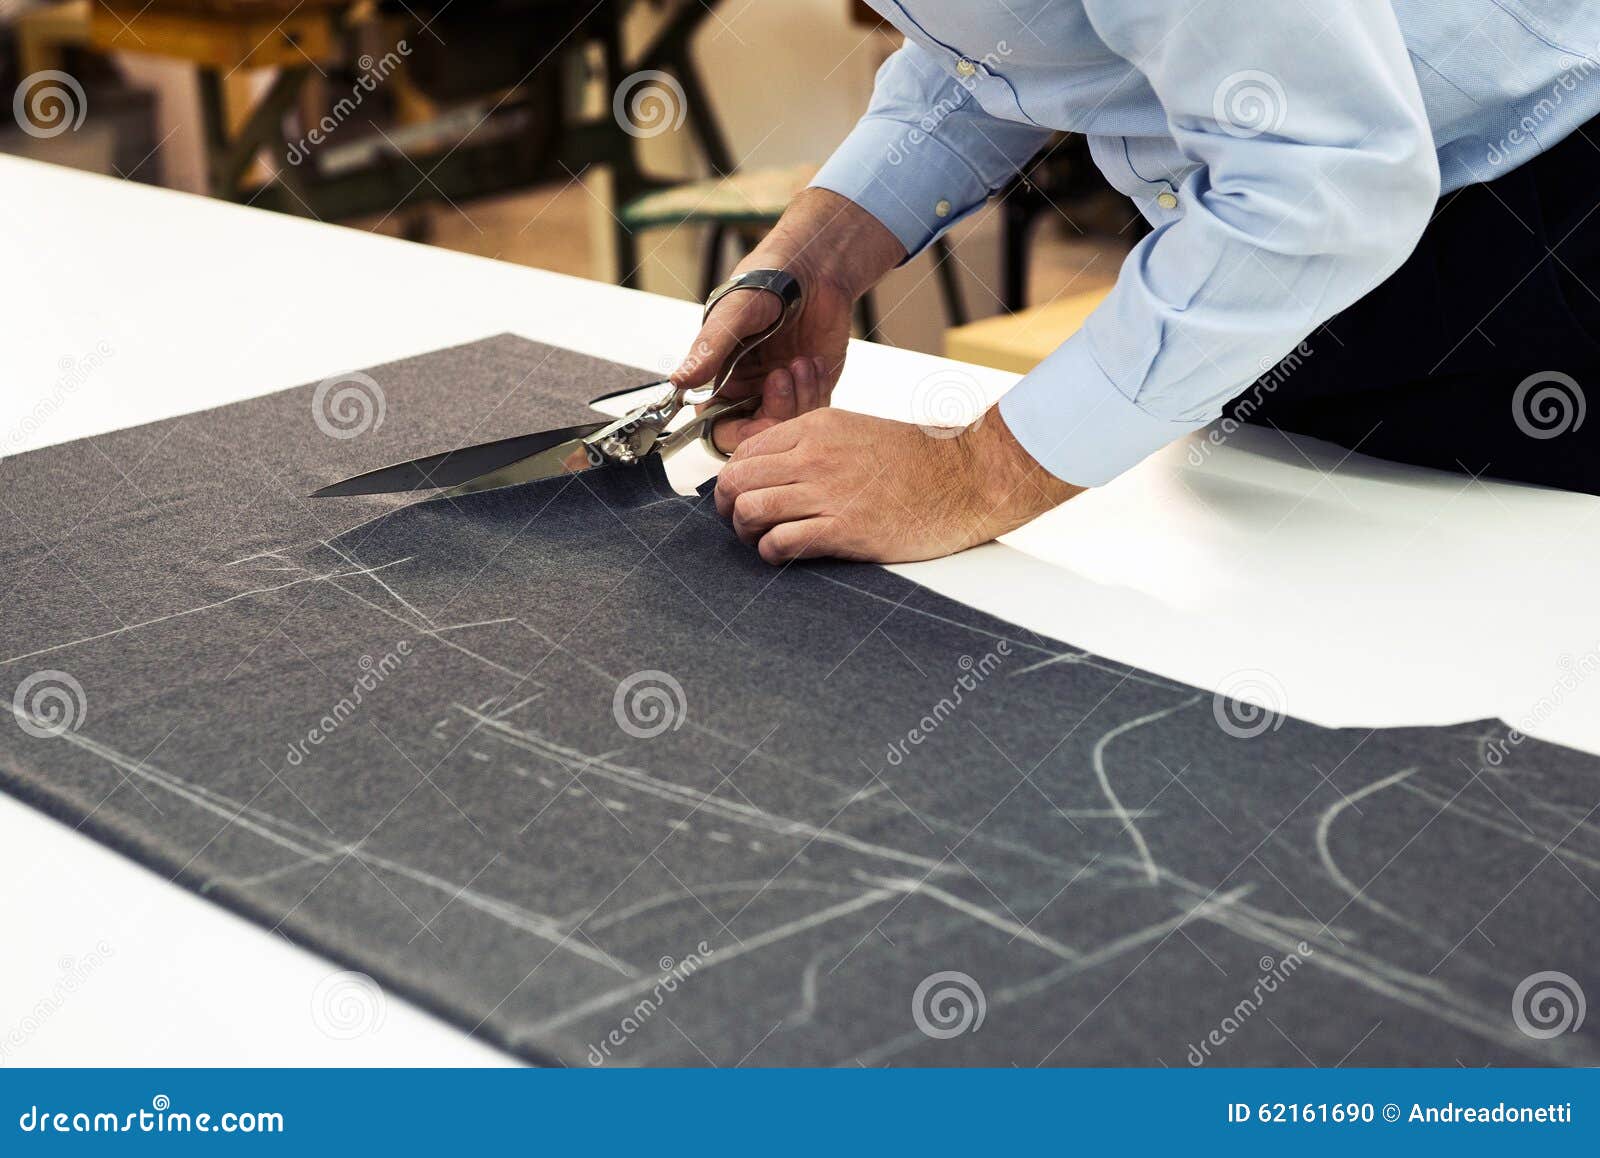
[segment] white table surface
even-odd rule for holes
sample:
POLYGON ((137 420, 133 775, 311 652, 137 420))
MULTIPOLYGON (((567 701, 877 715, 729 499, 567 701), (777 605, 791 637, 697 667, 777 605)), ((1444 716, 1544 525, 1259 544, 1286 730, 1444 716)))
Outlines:
MULTIPOLYGON (((1270 432, 1242 431, 1196 466, 1183 443, 1007 538, 955 558, 898 569, 948 596, 1125 663, 1331 726, 1434 724, 1499 715, 1542 737, 1600 753, 1600 680, 1582 680, 1583 657, 1600 649, 1600 499, 1396 467, 1270 432)), ((504 331, 664 372, 686 347, 699 317, 695 305, 339 228, 0 156, 0 453, 12 453, 200 409, 504 331), (67 391, 58 383, 86 359, 100 363, 67 391)), ((390 995, 379 1027, 348 1040, 326 1035, 313 1014, 315 995, 334 967, 3 796, 0 800, 0 1065, 503 1064, 505 1056, 390 995)), ((932 374, 962 374, 996 397, 1014 376, 857 342, 835 401, 854 408, 907 418, 913 391, 932 374)), ((691 486, 711 465, 683 454, 673 476, 691 486)))

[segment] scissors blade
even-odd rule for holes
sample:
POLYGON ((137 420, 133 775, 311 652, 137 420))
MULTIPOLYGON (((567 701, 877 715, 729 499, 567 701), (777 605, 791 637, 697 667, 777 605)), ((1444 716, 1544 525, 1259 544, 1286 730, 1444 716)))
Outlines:
POLYGON ((589 439, 574 438, 563 443, 463 482, 442 492, 442 497, 451 498, 546 479, 597 468, 605 464, 605 460, 597 461, 591 456, 589 439))
POLYGON ((449 487, 470 482, 505 467, 539 456, 543 451, 581 440, 605 427, 611 420, 594 422, 492 441, 394 464, 348 478, 317 490, 309 497, 341 497, 449 487))

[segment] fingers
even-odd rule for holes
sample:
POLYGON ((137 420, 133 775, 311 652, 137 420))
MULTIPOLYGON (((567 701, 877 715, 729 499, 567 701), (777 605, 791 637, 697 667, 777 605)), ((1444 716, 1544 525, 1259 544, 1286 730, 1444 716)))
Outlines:
POLYGON ((799 559, 824 556, 831 553, 827 536, 835 520, 831 517, 812 517, 778 524, 762 536, 757 544, 759 556, 768 564, 779 565, 799 559))
MULTIPOLYGON (((796 416, 798 412, 796 405, 798 376, 787 367, 779 367, 769 373, 762 386, 761 414, 777 421, 785 421, 796 416)), ((803 363, 804 359, 797 359, 792 365, 797 368, 803 363)))
POLYGON ((797 482, 796 465, 790 456, 780 453, 743 458, 729 463, 719 476, 714 496, 719 513, 724 517, 730 517, 736 500, 745 493, 797 482))
POLYGON ((728 295, 710 313, 693 342, 690 351, 669 378, 676 387, 691 388, 701 386, 714 378, 742 336, 756 332, 773 322, 782 305, 767 292, 741 291, 728 295))
POLYGON ((746 491, 738 495, 732 503, 732 522, 736 534, 745 544, 754 545, 767 533, 779 524, 807 519, 820 513, 821 499, 814 489, 804 484, 789 484, 780 486, 746 491))

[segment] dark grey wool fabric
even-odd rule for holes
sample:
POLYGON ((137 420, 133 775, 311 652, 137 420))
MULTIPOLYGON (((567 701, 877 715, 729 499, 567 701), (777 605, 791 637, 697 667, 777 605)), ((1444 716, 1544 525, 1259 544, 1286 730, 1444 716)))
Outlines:
POLYGON ((302 498, 315 487, 383 462, 587 417, 584 399, 647 379, 646 373, 503 336, 312 386, 0 461, 1 690, 13 707, 0 736, 0 786, 163 874, 393 989, 532 1062, 587 1064, 1431 1064, 1600 1063, 1594 1021, 1550 1035, 1554 991, 1599 994, 1600 762, 1481 721, 1443 728, 1332 730, 1264 714, 1031 634, 874 567, 824 563, 769 569, 736 540, 706 497, 674 495, 657 468, 619 469, 450 500, 302 498))

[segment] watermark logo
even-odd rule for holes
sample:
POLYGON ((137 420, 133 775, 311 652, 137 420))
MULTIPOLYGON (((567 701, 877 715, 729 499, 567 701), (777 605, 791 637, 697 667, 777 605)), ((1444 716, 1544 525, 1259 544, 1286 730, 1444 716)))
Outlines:
POLYGON ((976 377, 956 367, 948 367, 936 371, 920 380, 913 390, 911 401, 911 419, 927 436, 943 439, 954 438, 979 422, 987 410, 987 398, 976 377))
POLYGON ((1213 117, 1225 133, 1237 138, 1246 139, 1278 131, 1287 115, 1287 98, 1281 83, 1271 74, 1258 70, 1243 70, 1227 76, 1215 90, 1213 100, 1213 117))
POLYGON ((73 76, 58 70, 42 70, 25 77, 15 91, 13 99, 13 114, 18 125, 25 133, 36 138, 49 139, 79 128, 87 115, 87 100, 83 87, 73 76))
POLYGON ((925 1035, 934 1039, 945 1040, 980 1030, 986 1015, 986 998, 980 984, 968 974, 958 971, 941 971, 927 976, 917 986, 912 997, 912 1015, 917 1028, 925 1035))
POLYGON ((1237 739, 1253 739, 1269 730, 1276 731, 1281 728, 1286 710, 1286 693, 1281 683, 1270 673, 1254 669, 1246 669, 1231 673, 1225 677, 1214 696, 1213 705, 1214 718, 1223 731, 1237 739))
POLYGON ((311 749, 319 746, 348 721, 363 704, 366 693, 372 692, 410 656, 412 651, 410 640, 400 640, 393 649, 375 661, 370 655, 363 655, 358 662, 361 673, 353 682, 349 694, 343 696, 298 740, 288 746, 286 761, 290 766, 299 766, 310 753, 311 749))
POLYGON ((1549 440, 1581 427, 1586 416, 1586 399, 1583 389, 1572 376, 1556 371, 1543 371, 1525 378, 1515 389, 1512 400, 1512 413, 1515 424, 1524 435, 1539 440, 1549 440))
POLYGON ((925 715, 901 738, 887 745, 886 761, 892 766, 900 766, 912 750, 928 740, 964 702, 967 694, 975 691, 1002 663, 1011 653, 1010 640, 1000 640, 993 649, 975 660, 969 655, 962 655, 956 664, 961 673, 952 685, 949 693, 939 699, 925 715))
POLYGON ((654 986, 642 996, 617 1025, 602 1038, 599 1044, 590 1044, 587 1056, 589 1065, 599 1067, 611 1058, 614 1051, 625 1045, 659 1010, 667 997, 674 993, 715 954, 706 941, 700 941, 694 950, 677 960, 670 956, 663 956, 658 963, 660 974, 654 986))
POLYGON ((1260 973, 1249 994, 1242 998, 1198 1043, 1189 1045, 1186 1058, 1191 1066, 1198 1067, 1205 1064, 1215 1050, 1226 1044, 1263 1005, 1267 997, 1276 992, 1304 963, 1314 952, 1306 942, 1300 941, 1293 950, 1277 960, 1270 955, 1263 955, 1257 963, 1260 973))
POLYGON ((25 733, 38 738, 56 737, 79 729, 86 718, 87 708, 86 695, 81 683, 67 672, 47 668, 29 675, 18 684, 13 695, 13 711, 19 725, 25 733))
POLYGON ((637 739, 652 739, 670 731, 677 731, 687 719, 686 696, 681 683, 669 673, 651 669, 633 673, 619 682, 613 696, 613 715, 621 730, 637 739))
POLYGON ((356 62, 360 73, 348 94, 336 101, 322 117, 306 131, 305 135, 287 143, 285 158, 289 164, 297 166, 307 159, 314 147, 322 145, 362 104, 366 95, 370 94, 398 68, 403 58, 409 57, 411 49, 407 41, 400 38, 395 47, 376 60, 371 54, 362 54, 356 62))
POLYGON ((1230 404, 1229 410, 1200 438, 1191 443, 1188 452, 1189 465, 1201 467, 1213 451, 1224 444, 1263 404, 1266 398, 1271 395, 1301 367, 1314 351, 1307 341, 1303 341, 1282 358, 1263 357, 1258 364, 1262 372, 1247 395, 1242 395, 1230 404))
POLYGON ((353 372, 322 380, 315 389, 312 400, 312 412, 315 425, 327 436, 338 439, 350 439, 382 426, 386 412, 386 398, 381 386, 370 376, 362 372, 353 372))
POLYGON ((311 1017, 318 1029, 330 1038, 337 1040, 352 1040, 381 1030, 386 1020, 386 997, 380 986, 367 974, 355 971, 339 971, 328 975, 316 986, 311 998, 311 1017))
POLYGON ((1512 1015, 1517 1028, 1525 1035, 1536 1040, 1548 1040, 1568 1032, 1576 1032, 1582 1027, 1586 1013, 1585 995, 1576 979, 1566 973, 1552 970, 1534 973, 1525 978, 1517 985, 1512 998, 1512 1015))
POLYGON ((61 1010, 72 996, 85 986, 94 973, 98 971, 115 952, 112 944, 102 940, 90 951, 79 957, 63 956, 58 962, 58 977, 49 992, 40 997, 24 1015, 0 1033, 0 1065, 16 1051, 20 1049, 53 1017, 61 1010))
POLYGON ((653 69, 636 72, 623 79, 614 92, 612 106, 614 119, 627 134, 640 138, 652 138, 682 127, 687 113, 687 98, 681 83, 668 72, 653 69))

